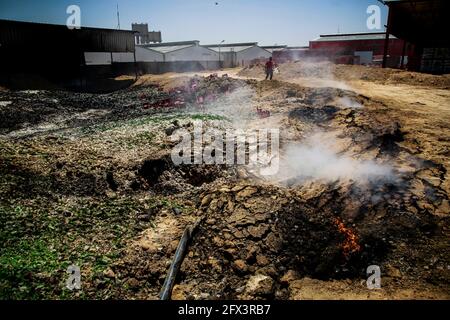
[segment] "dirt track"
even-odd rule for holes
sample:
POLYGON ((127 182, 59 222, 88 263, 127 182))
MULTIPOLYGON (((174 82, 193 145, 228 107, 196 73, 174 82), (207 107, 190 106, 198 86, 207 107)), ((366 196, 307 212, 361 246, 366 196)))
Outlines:
POLYGON ((1 101, 13 101, 0 107, 3 113, 14 112, 22 117, 9 116, 12 130, 2 125, 1 191, 2 233, 3 248, 0 261, 3 271, 0 287, 2 297, 43 298, 127 298, 156 299, 184 226, 203 216, 203 222, 194 238, 174 289, 173 298, 204 299, 242 298, 253 299, 413 299, 449 299, 449 197, 450 95, 444 79, 428 77, 417 86, 411 86, 411 76, 377 70, 375 79, 362 80, 367 70, 356 70, 357 78, 344 82, 339 76, 339 70, 347 78, 356 68, 342 66, 305 77, 287 64, 273 82, 250 80, 261 78, 261 70, 228 70, 221 73, 240 79, 199 80, 218 89, 234 87, 230 92, 200 106, 194 101, 181 108, 155 108, 161 91, 153 86, 156 82, 167 90, 186 85, 192 75, 143 76, 132 88, 108 95, 82 95, 59 92, 1 92, 1 101), (199 119, 208 127, 220 129, 238 127, 250 128, 281 127, 281 147, 289 175, 284 179, 266 179, 256 176, 245 167, 188 166, 174 167, 168 156, 173 145, 168 136, 178 128, 190 130, 199 119), (82 292, 74 293, 64 290, 65 270, 70 262, 80 264, 85 281, 82 292), (365 287, 365 268, 371 264, 381 265, 383 289, 372 291, 365 287), (320 167, 290 166, 311 159, 294 152, 296 162, 287 150, 300 142, 300 150, 319 157, 320 167), (269 112, 271 117, 259 118, 256 108, 269 112), (318 135, 321 142, 319 148, 311 138, 318 135), (350 243, 349 235, 355 235, 356 243, 350 243), (47 113, 33 112, 44 106, 47 113), (320 170, 330 173, 325 178, 320 170))

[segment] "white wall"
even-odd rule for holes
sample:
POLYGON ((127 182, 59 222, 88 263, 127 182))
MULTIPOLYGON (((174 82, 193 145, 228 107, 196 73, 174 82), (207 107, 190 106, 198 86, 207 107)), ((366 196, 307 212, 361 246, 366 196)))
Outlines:
POLYGON ((134 62, 134 54, 131 52, 114 52, 112 53, 113 57, 113 62, 134 62))
POLYGON ((186 48, 166 53, 165 56, 165 61, 218 61, 219 56, 218 53, 203 47, 197 46, 192 46, 186 48))
POLYGON ((86 65, 107 65, 111 64, 111 53, 107 52, 86 52, 84 53, 86 65))
POLYGON ((242 65, 243 62, 245 65, 256 59, 267 59, 273 55, 268 51, 264 49, 257 46, 255 46, 239 52, 236 52, 236 57, 237 61, 235 62, 239 65, 242 65))
POLYGON ((137 46, 135 47, 136 53, 136 61, 139 62, 147 62, 164 61, 164 58, 163 54, 158 52, 137 46))

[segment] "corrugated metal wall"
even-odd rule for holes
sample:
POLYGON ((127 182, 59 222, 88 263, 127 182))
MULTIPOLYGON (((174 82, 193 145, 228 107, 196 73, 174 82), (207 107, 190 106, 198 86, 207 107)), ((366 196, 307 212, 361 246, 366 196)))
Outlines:
POLYGON ((71 77, 76 76, 84 62, 84 52, 134 52, 134 33, 130 31, 92 28, 85 28, 70 30, 65 26, 2 20, 0 20, 0 67, 2 71, 12 73, 37 73, 43 75, 50 75, 71 77))
POLYGON ((44 50, 58 48, 71 48, 75 47, 82 51, 115 52, 134 52, 134 37, 132 31, 94 28, 69 29, 65 26, 4 20, 0 20, 0 42, 3 47, 9 48, 29 46, 33 44, 40 44, 40 49, 44 50))

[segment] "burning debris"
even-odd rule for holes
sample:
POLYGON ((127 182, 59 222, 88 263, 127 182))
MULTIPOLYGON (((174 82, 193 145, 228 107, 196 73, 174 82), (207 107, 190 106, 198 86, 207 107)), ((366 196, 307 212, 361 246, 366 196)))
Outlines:
POLYGON ((361 247, 358 242, 358 237, 350 228, 346 228, 344 224, 341 219, 337 218, 336 217, 335 222, 335 223, 340 233, 344 235, 345 239, 342 245, 343 254, 347 259, 351 253, 359 252, 361 249, 361 247))
POLYGON ((197 106, 202 106, 215 101, 221 96, 229 94, 239 87, 236 82, 230 80, 226 74, 225 74, 220 77, 216 74, 211 74, 210 76, 202 78, 197 76, 190 79, 186 85, 172 88, 165 93, 160 86, 156 85, 156 88, 161 94, 156 101, 145 95, 141 95, 140 98, 145 101, 144 104, 144 108, 180 108, 185 107, 187 103, 197 106))

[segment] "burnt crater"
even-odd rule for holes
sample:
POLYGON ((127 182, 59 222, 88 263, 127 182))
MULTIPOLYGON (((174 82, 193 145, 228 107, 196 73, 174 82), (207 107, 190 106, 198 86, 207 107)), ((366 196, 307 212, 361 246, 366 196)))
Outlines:
POLYGON ((200 187, 205 184, 209 184, 222 177, 227 177, 233 174, 233 170, 223 165, 207 165, 187 164, 175 165, 172 161, 169 155, 159 158, 145 160, 142 165, 138 170, 138 181, 133 182, 133 187, 136 189, 138 185, 143 188, 149 188, 154 191, 168 194, 181 192, 194 187, 200 187))
POLYGON ((323 122, 328 121, 333 119, 335 115, 339 110, 336 106, 327 105, 320 108, 316 108, 307 106, 303 107, 297 108, 289 112, 289 118, 297 119, 308 122, 323 122))

